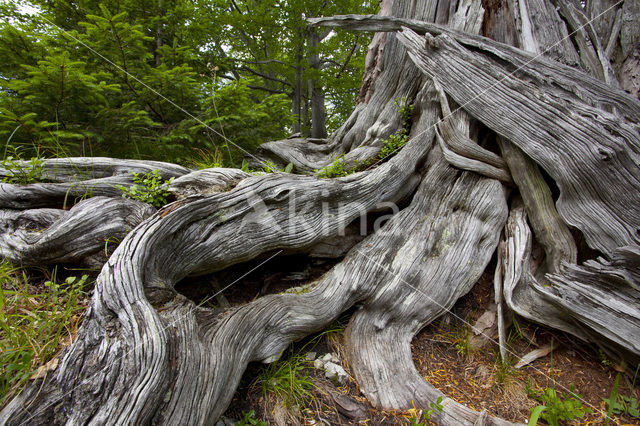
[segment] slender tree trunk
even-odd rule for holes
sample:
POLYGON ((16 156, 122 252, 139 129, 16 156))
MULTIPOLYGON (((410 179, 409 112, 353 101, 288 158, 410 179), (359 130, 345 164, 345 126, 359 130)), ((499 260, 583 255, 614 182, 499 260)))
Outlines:
MULTIPOLYGON (((324 99, 325 98, 316 76, 308 81, 308 87, 311 111, 311 138, 324 138, 327 136, 326 123, 326 116, 324 99)), ((309 30, 309 48, 312 53, 309 57, 308 61, 312 70, 319 72, 320 60, 318 51, 320 39, 316 29, 309 30)))

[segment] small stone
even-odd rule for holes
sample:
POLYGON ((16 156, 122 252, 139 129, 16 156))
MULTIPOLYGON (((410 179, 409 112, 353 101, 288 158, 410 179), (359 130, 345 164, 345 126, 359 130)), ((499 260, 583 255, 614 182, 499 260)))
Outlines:
POLYGON ((330 353, 326 353, 328 354, 323 355, 321 359, 325 362, 330 362, 332 358, 332 355, 330 353))
POLYGON ((305 359, 308 361, 314 361, 316 357, 316 352, 309 352, 305 355, 305 359))
POLYGON ((337 384, 341 385, 345 385, 348 380, 348 375, 344 369, 341 366, 331 362, 329 362, 324 365, 325 371, 325 377, 337 384))
POLYGON ((314 361, 314 368, 319 369, 323 369, 324 367, 324 361, 320 358, 319 358, 314 361))

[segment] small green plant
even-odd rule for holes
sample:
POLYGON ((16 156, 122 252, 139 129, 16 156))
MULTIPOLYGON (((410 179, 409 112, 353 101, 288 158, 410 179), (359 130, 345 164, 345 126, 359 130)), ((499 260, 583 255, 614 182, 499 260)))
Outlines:
POLYGON ((442 404, 443 398, 441 395, 434 404, 434 402, 430 402, 430 409, 421 412, 415 409, 409 411, 413 412, 409 418, 411 426, 427 426, 428 422, 435 413, 443 411, 444 407, 442 404))
POLYGON ((141 174, 137 173, 133 173, 133 177, 134 184, 128 188, 120 185, 116 187, 123 192, 123 197, 138 200, 152 205, 158 209, 167 203, 167 198, 170 194, 166 187, 175 179, 163 180, 158 169, 141 174))
POLYGON ((403 121, 403 129, 409 129, 411 122, 411 117, 413 110, 413 105, 408 102, 406 97, 402 97, 404 98, 396 99, 394 102, 398 109, 399 114, 403 121))
POLYGON ((284 167, 286 168, 281 169, 274 163, 270 161, 267 161, 263 163, 263 170, 267 173, 278 173, 276 172, 290 173, 293 171, 293 167, 294 167, 293 163, 289 163, 284 167))
POLYGON ((499 354, 496 354, 496 364, 495 379, 496 383, 500 385, 504 385, 508 383, 513 377, 518 375, 518 370, 514 369, 513 365, 510 359, 508 353, 504 361, 501 359, 499 354))
POLYGON ((12 151, 11 155, 7 156, 2 160, 1 164, 8 174, 3 179, 4 182, 24 185, 39 182, 42 180, 43 171, 44 167, 42 158, 37 155, 28 161, 22 161, 20 150, 18 147, 9 146, 6 148, 12 151))
POLYGON ((236 426, 267 426, 267 423, 253 417, 255 416, 255 410, 250 410, 249 412, 244 412, 242 413, 243 417, 241 418, 239 422, 235 423, 236 426))
POLYGON ((9 398, 19 392, 39 366, 43 366, 53 359, 63 346, 69 343, 80 322, 81 313, 85 308, 85 295, 83 288, 88 278, 87 274, 80 278, 70 277, 60 284, 56 280, 55 270, 43 286, 46 291, 41 291, 31 283, 26 271, 12 265, 3 259, 0 263, 0 404, 2 407, 9 398))
POLYGON ((601 364, 605 367, 612 367, 613 364, 612 363, 608 358, 604 352, 600 347, 598 350, 598 357, 600 361, 601 364))
POLYGON ((318 177, 323 178, 332 178, 341 177, 349 175, 351 171, 345 168, 345 162, 344 155, 339 156, 329 165, 320 170, 317 170, 318 177))
POLYGON ((546 421, 549 425, 555 426, 559 425, 561 421, 570 421, 578 418, 582 418, 588 413, 593 412, 590 408, 584 407, 581 401, 582 397, 575 392, 571 384, 569 394, 564 395, 551 388, 547 387, 541 391, 533 390, 529 382, 527 386, 527 392, 530 397, 541 403, 541 404, 532 409, 532 414, 528 425, 535 425, 539 419, 546 421))
POLYGON ((604 425, 608 425, 612 414, 623 414, 633 418, 640 418, 640 410, 637 399, 632 396, 626 396, 619 394, 618 390, 619 386, 620 372, 616 376, 609 398, 604 398, 608 408, 606 421, 604 425))
POLYGON ((301 407, 306 406, 313 398, 311 391, 315 386, 305 370, 306 366, 309 362, 304 356, 301 350, 291 355, 288 359, 277 361, 269 365, 258 379, 253 384, 261 387, 262 396, 266 400, 271 397, 283 403, 286 408, 301 407))
POLYGON ((413 105, 408 103, 406 98, 399 99, 396 99, 394 103, 398 108, 399 115, 402 119, 402 127, 383 141, 383 146, 378 155, 378 159, 384 159, 394 154, 402 148, 408 142, 408 133, 411 126, 411 117, 413 110, 413 105))
POLYGON ((408 137, 403 128, 402 129, 389 136, 389 138, 384 141, 383 147, 377 156, 381 159, 383 159, 395 153, 403 147, 408 141, 408 137))

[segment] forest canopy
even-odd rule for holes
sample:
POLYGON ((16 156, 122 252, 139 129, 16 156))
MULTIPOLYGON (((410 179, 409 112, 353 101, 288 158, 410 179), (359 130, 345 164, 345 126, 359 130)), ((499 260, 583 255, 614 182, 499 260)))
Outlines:
POLYGON ((244 151, 253 152, 260 143, 299 132, 310 136, 313 116, 322 136, 336 128, 351 112, 360 82, 369 35, 338 30, 312 34, 323 43, 310 43, 311 30, 306 27, 305 17, 327 14, 377 13, 377 1, 344 1, 338 2, 289 0, 270 2, 243 1, 159 0, 49 2, 44 0, 26 2, 10 0, 0 3, 0 103, 0 140, 5 141, 5 156, 16 146, 21 156, 100 156, 162 160, 192 165, 195 157, 203 166, 240 165, 244 151), (310 98, 319 96, 321 111, 312 112, 310 98))

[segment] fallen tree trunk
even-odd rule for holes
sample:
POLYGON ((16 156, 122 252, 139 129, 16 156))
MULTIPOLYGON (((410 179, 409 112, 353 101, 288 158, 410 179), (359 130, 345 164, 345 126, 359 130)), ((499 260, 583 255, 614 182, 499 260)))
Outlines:
MULTIPOLYGON (((254 176, 226 169, 195 171, 158 163, 125 163, 104 159, 92 164, 85 159, 57 160, 63 171, 34 186, 6 186, 2 206, 26 211, 3 211, 0 245, 4 257, 29 264, 91 260, 111 235, 125 236, 101 269, 89 310, 74 342, 61 356, 57 370, 33 382, 0 413, 0 423, 211 424, 225 411, 249 361, 274 362, 291 342, 321 330, 346 310, 358 305, 346 331, 349 364, 363 394, 377 407, 407 409, 415 403, 425 407, 443 394, 419 375, 411 359, 411 338, 468 292, 488 266, 505 229, 496 288, 502 288, 505 304, 520 315, 593 341, 633 363, 639 357, 640 318, 637 309, 639 283, 640 175, 639 101, 605 82, 611 75, 595 29, 578 33, 589 52, 577 52, 567 39, 553 50, 577 69, 477 35, 478 31, 510 37, 524 47, 551 47, 550 34, 569 34, 555 8, 547 1, 518 0, 518 8, 484 10, 480 1, 419 0, 413 3, 386 0, 378 17, 351 16, 311 19, 314 25, 340 26, 357 30, 398 31, 373 38, 359 105, 345 125, 327 140, 293 139, 262 145, 258 158, 294 164, 297 171, 310 174, 344 154, 345 163, 368 159, 366 169, 337 179, 279 173, 254 176), (346 256, 304 293, 271 294, 234 308, 213 309, 199 306, 176 291, 179 280, 218 272, 253 259, 268 259, 287 253, 312 253, 322 244, 334 244, 357 220, 393 207, 394 215, 381 218, 358 244, 346 243, 346 256), (75 185, 89 182, 111 197, 112 179, 131 183, 128 170, 160 170, 164 177, 177 177, 168 187, 178 200, 157 211, 136 202, 100 197, 82 201, 69 210, 33 208, 57 202, 75 185), (387 137, 405 125, 393 101, 404 98, 413 106, 406 145, 393 156, 378 158, 387 137), (530 250, 537 240, 546 251, 546 261, 533 262, 530 250), (577 259, 597 251, 604 256, 577 266, 577 259), (573 239, 582 232, 591 250, 583 250, 573 239), (78 161, 86 173, 75 174, 70 167, 78 161), (555 27, 545 35, 541 16, 555 27), (512 16, 501 25, 488 17, 512 16), (593 78, 585 66, 602 66, 593 78), (98 216, 108 208, 110 218, 98 216)), ((508 424, 445 398, 443 411, 433 415, 442 424, 508 424)), ((597 27, 597 32, 611 34, 615 46, 631 37, 610 20, 611 29, 597 27)), ((563 8, 580 22, 575 10, 563 8)), ((613 73, 623 72, 613 63, 613 73)))

